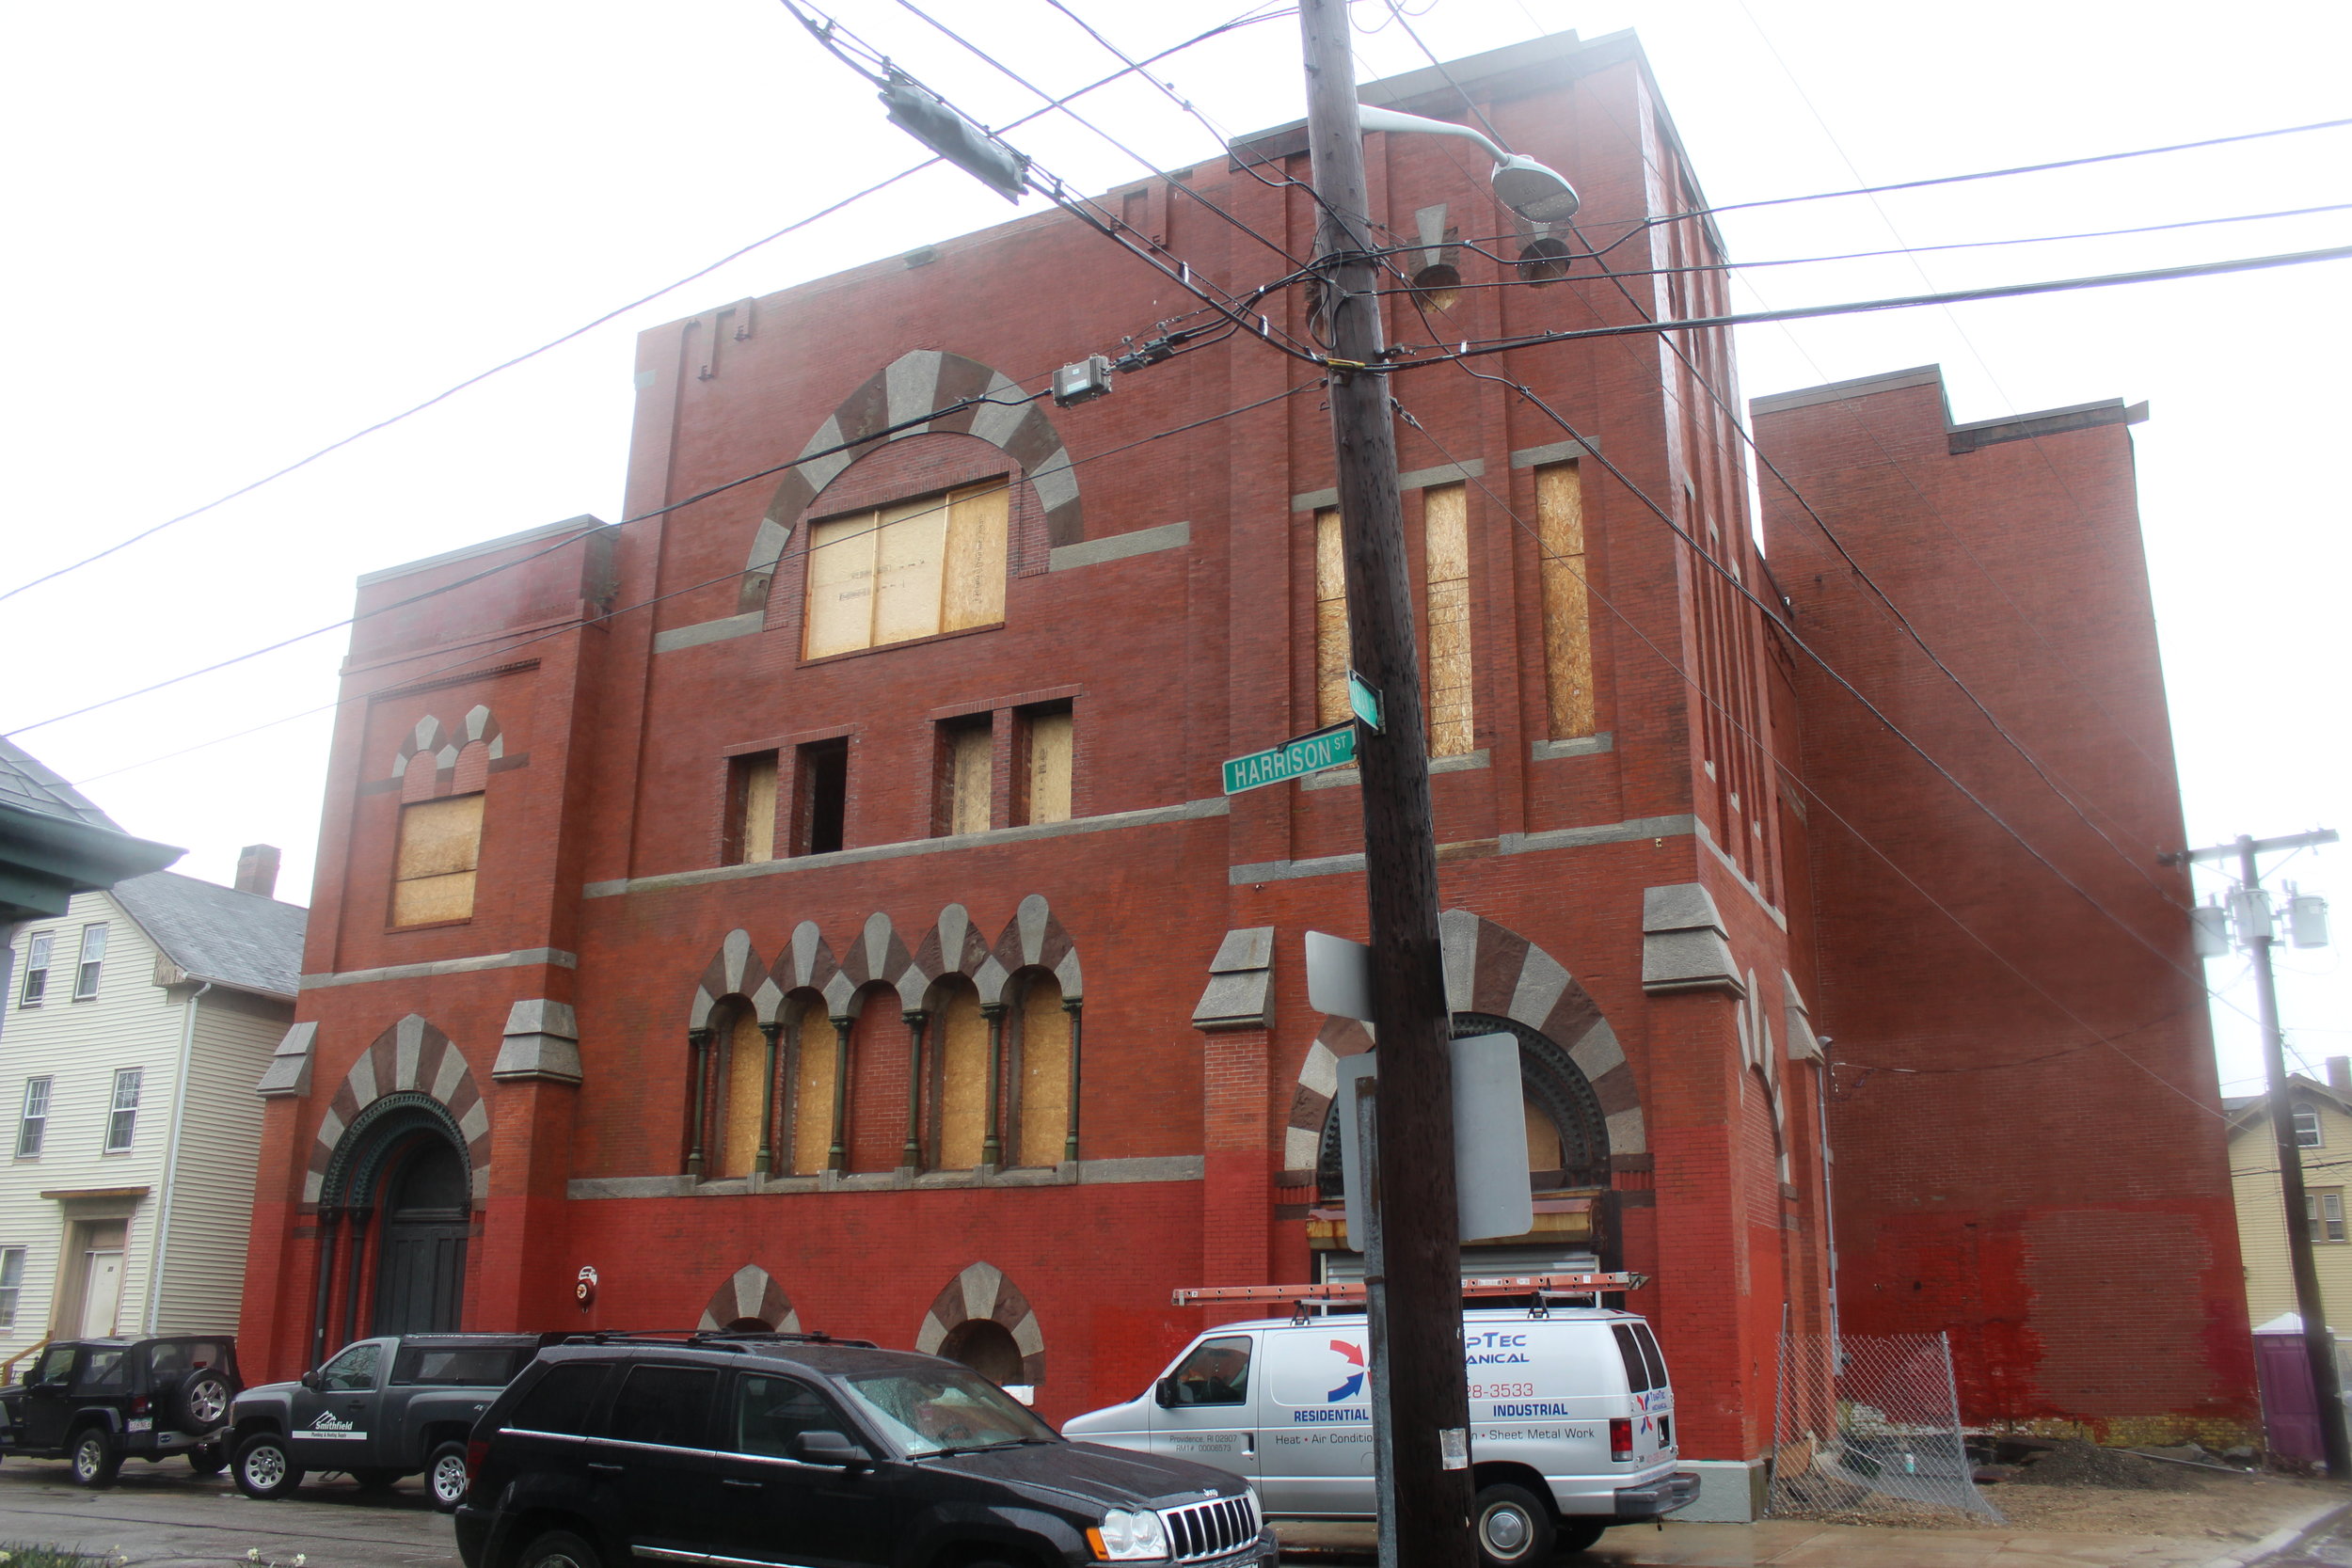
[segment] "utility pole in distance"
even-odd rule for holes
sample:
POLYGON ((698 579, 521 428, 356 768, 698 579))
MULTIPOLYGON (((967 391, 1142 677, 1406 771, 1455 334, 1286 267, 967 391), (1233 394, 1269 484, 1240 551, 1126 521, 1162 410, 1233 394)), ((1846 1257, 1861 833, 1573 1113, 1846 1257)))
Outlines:
POLYGON ((1382 373, 1382 327, 1346 0, 1300 0, 1313 185, 1322 211, 1315 252, 1331 346, 1329 391, 1353 667, 1379 694, 1383 724, 1361 735, 1359 754, 1377 1073, 1376 1180, 1384 1278, 1366 1278, 1373 1399, 1385 1404, 1392 1467, 1379 1478, 1381 1568, 1471 1568, 1470 1502, 1448 1023, 1438 925, 1437 872, 1422 700, 1417 662, 1388 376, 1382 373))
POLYGON ((2339 841, 2335 830, 2322 831, 2259 840, 2242 834, 2234 843, 2161 857, 2169 863, 2237 860, 2241 887, 2235 901, 2239 941, 2252 955, 2266 1070, 2268 1108, 2280 1178, 2287 1235, 2297 1305, 2318 1409, 2327 1472, 2332 1480, 2352 1479, 2352 1447, 2347 1446, 2346 1413, 2311 1240, 2306 1191, 2287 1079, 2271 954, 2274 937, 2267 898, 2260 886, 2259 854, 2339 841))

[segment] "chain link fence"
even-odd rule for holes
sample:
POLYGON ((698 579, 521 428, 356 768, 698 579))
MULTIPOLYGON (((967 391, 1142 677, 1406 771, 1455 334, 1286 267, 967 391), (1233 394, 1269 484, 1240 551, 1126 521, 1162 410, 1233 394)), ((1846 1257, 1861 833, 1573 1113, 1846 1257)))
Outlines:
POLYGON ((1978 1489, 1961 1430, 1947 1341, 1942 1335, 1783 1337, 1781 1351, 1770 1513, 1890 1520, 1925 1512, 1964 1514, 1993 1524, 2002 1518, 1978 1489))

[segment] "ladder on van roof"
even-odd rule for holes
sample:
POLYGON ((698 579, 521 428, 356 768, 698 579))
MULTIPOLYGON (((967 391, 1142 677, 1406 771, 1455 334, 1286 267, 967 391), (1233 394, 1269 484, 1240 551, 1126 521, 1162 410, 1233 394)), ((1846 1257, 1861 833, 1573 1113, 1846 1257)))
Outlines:
MULTIPOLYGON (((1364 1309, 1366 1286, 1359 1281, 1318 1284, 1279 1284, 1181 1288, 1172 1291, 1172 1305, 1178 1307, 1252 1305, 1289 1306, 1295 1318, 1305 1321, 1311 1308, 1325 1312, 1364 1309)), ((1636 1291, 1647 1283, 1647 1276, 1632 1272, 1569 1273, 1462 1279, 1460 1293, 1466 1298, 1530 1298, 1532 1309, 1541 1314, 1551 1298, 1584 1297, 1597 1302, 1600 1294, 1636 1291)))

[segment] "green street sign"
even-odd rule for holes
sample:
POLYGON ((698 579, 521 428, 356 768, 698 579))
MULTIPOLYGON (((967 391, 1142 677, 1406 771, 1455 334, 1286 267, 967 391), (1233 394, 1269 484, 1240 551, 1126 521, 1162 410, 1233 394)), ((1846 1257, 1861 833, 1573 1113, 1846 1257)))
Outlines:
POLYGON ((1375 731, 1384 733, 1383 707, 1380 694, 1356 672, 1349 670, 1347 676, 1347 688, 1351 709, 1357 718, 1375 731))
POLYGON ((1350 765, 1356 761, 1356 733, 1353 721, 1306 736, 1271 749, 1223 763, 1223 792, 1230 795, 1331 768, 1350 765))

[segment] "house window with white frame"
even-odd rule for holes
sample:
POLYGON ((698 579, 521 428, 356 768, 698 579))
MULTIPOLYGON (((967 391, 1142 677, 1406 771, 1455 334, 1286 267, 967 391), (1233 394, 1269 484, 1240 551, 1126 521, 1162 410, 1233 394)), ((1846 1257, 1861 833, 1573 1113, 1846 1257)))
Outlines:
POLYGON ((133 1068, 119 1069, 115 1074, 112 1100, 106 1126, 104 1152, 127 1152, 132 1148, 144 1069, 133 1068))
POLYGON ((2317 1109, 2311 1106, 2296 1106, 2293 1112, 2293 1122, 2296 1147, 2301 1148, 2320 1148, 2325 1146, 2317 1109))
POLYGON ((26 1249, 22 1245, 0 1247, 0 1328, 12 1327, 15 1322, 24 1270, 26 1249))
POLYGON ((2310 1240, 2313 1243, 2344 1243, 2346 1238, 2343 1187, 2308 1189, 2304 1196, 2310 1240))
POLYGON ((72 996, 75 1001, 91 1000, 97 996, 103 961, 107 941, 107 927, 103 922, 83 927, 79 958, 76 966, 72 996))
POLYGON ((31 1158, 40 1154, 44 1139, 53 1081, 51 1077, 45 1075, 27 1078, 15 1151, 18 1158, 31 1158))
POLYGON ((44 931, 33 934, 27 941, 25 970, 20 996, 20 1006, 27 1008, 40 1006, 45 998, 56 934, 44 931))

